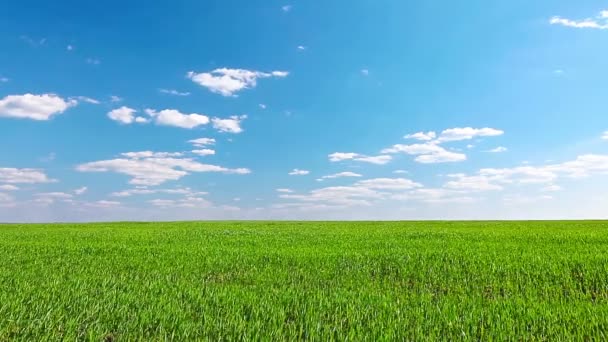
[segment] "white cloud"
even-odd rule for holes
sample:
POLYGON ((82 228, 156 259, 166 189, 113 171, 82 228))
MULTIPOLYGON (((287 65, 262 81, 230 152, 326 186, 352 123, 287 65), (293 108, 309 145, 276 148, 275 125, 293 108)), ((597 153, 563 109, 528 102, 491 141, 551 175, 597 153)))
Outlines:
POLYGON ((0 77, 0 83, 6 83, 10 81, 10 79, 6 77, 0 77))
POLYGON ((261 109, 265 109, 268 107, 264 104, 259 104, 259 106, 261 109))
POLYGON ((74 196, 72 194, 61 192, 49 192, 47 193, 40 193, 33 195, 37 198, 33 202, 43 205, 49 205, 55 203, 56 201, 71 202, 74 196))
POLYGON ((303 51, 307 49, 305 46, 300 45, 296 47, 298 48, 297 49, 301 51, 303 51))
POLYGON ((392 160, 392 157, 387 155, 371 156, 362 155, 357 153, 347 153, 337 152, 329 155, 328 157, 331 162, 338 162, 347 160, 351 160, 379 165, 383 165, 386 164, 392 160))
POLYGON ((209 118, 205 115, 195 113, 189 114, 185 114, 173 109, 167 109, 159 111, 151 109, 146 109, 145 111, 148 115, 154 119, 155 123, 159 125, 170 126, 188 129, 192 129, 209 123, 209 118))
MULTIPOLYGON (((293 200, 306 203, 307 208, 311 201, 315 205, 334 207, 370 206, 372 202, 390 198, 394 191, 400 191, 420 187, 421 185, 410 180, 401 178, 394 179, 388 178, 379 178, 360 181, 350 186, 339 186, 322 188, 313 190, 306 194, 294 194, 290 193, 280 195, 279 198, 289 200, 293 200), (377 190, 383 190, 389 192, 381 192, 377 190)), ((285 208, 290 207, 298 207, 301 205, 294 203, 288 203, 279 205, 285 208)))
POLYGON ((73 198, 73 195, 68 193, 60 192, 50 192, 46 193, 39 193, 34 196, 40 197, 58 199, 68 199, 73 198))
POLYGON ((422 185, 411 180, 403 178, 377 178, 375 179, 371 179, 359 181, 354 185, 356 186, 363 187, 368 189, 383 190, 402 190, 411 189, 415 188, 422 187, 422 185))
POLYGON ((0 168, 0 182, 4 183, 17 184, 23 183, 24 184, 46 183, 57 182, 54 180, 49 178, 43 171, 34 169, 28 169, 6 168, 0 168))
POLYGON ((289 72, 279 71, 274 71, 269 73, 257 71, 253 71, 242 69, 235 69, 221 68, 205 73, 188 72, 187 77, 191 79, 194 82, 208 89, 213 92, 226 96, 235 96, 239 91, 256 87, 258 79, 276 77, 282 78, 287 76, 289 72))
POLYGON ((285 12, 290 12, 292 8, 292 5, 285 5, 281 7, 282 11, 285 12))
POLYGON ((125 106, 120 107, 120 108, 112 110, 113 111, 108 112, 108 117, 112 120, 117 121, 123 124, 130 124, 134 122, 135 122, 135 116, 136 110, 125 106))
POLYGON ((490 137, 503 135, 504 131, 492 128, 485 128, 477 129, 469 127, 465 127, 463 128, 453 128, 444 130, 440 135, 438 139, 441 142, 459 141, 464 140, 469 140, 478 137, 490 137))
POLYGON ((588 29, 599 29, 601 30, 608 29, 608 10, 602 10, 596 18, 588 18, 580 20, 574 20, 557 16, 552 17, 549 22, 553 25, 559 25, 573 28, 588 29))
POLYGON ((88 206, 100 208, 112 208, 117 207, 121 205, 121 203, 116 201, 101 200, 95 202, 87 203, 88 206))
POLYGON ((347 160, 351 160, 360 155, 356 153, 349 153, 335 152, 337 153, 333 153, 328 156, 330 161, 333 162, 337 162, 347 160))
POLYGON ((183 156, 183 153, 179 152, 160 152, 146 151, 143 151, 139 152, 133 152, 121 153, 121 155, 130 158, 134 159, 149 158, 162 158, 179 157, 183 156))
POLYGON ((298 176, 303 175, 307 175, 311 172, 307 170, 293 169, 290 173, 289 171, 289 175, 296 175, 298 176))
POLYGON ((54 94, 49 94, 35 95, 30 93, 22 95, 8 95, 0 101, 0 117, 37 120, 41 121, 48 120, 55 115, 61 114, 69 108, 77 105, 77 101, 73 99, 66 100, 54 94))
POLYGON ((211 120, 214 128, 221 132, 234 133, 239 133, 243 132, 241 125, 242 121, 248 117, 245 114, 240 116, 231 116, 229 119, 213 118, 211 120))
POLYGON ((211 202, 203 198, 197 197, 188 197, 183 199, 175 200, 157 199, 149 201, 149 203, 155 206, 163 208, 208 208, 212 206, 211 202))
POLYGON ((395 174, 408 174, 409 172, 405 170, 396 170, 392 172, 395 174))
POLYGON ((456 180, 449 181, 443 186, 448 189, 467 191, 486 191, 501 190, 504 188, 500 185, 490 183, 492 181, 486 177, 482 176, 467 176, 463 174, 448 175, 456 180))
POLYGON ((67 45, 66 48, 67 51, 72 51, 74 50, 74 46, 72 45, 67 45))
POLYGON ((577 157, 575 160, 557 164, 550 164, 542 166, 522 166, 498 169, 494 168, 487 168, 479 170, 475 175, 456 174, 449 176, 455 179, 444 184, 446 188, 463 190, 478 191, 499 190, 503 189, 505 185, 531 185, 538 184, 545 185, 544 190, 548 192, 548 188, 557 189, 552 185, 557 180, 561 178, 581 178, 599 174, 604 175, 608 175, 608 155, 597 155, 590 154, 577 157))
POLYGON ((156 156, 146 157, 136 154, 137 157, 128 157, 131 153, 126 153, 124 158, 120 158, 108 160, 104 160, 82 164, 77 166, 77 170, 83 172, 113 172, 127 175, 133 178, 128 182, 133 185, 152 186, 159 185, 168 181, 177 180, 193 172, 215 172, 239 174, 246 174, 250 173, 250 169, 242 168, 232 169, 219 166, 200 163, 190 158, 183 158, 161 157, 156 156))
POLYGON ((113 103, 119 102, 123 101, 123 98, 119 97, 120 96, 111 95, 110 97, 110 101, 113 103))
POLYGON ((201 156, 205 156, 214 155, 216 154, 215 150, 209 149, 201 149, 197 150, 192 150, 191 152, 197 155, 201 156))
POLYGON ((368 69, 361 69, 360 71, 362 75, 367 76, 368 76, 370 72, 369 71, 368 69))
POLYGON ((608 131, 605 131, 603 134, 602 139, 604 140, 608 140, 608 131))
POLYGON ((162 189, 134 188, 136 189, 131 189, 113 193, 109 196, 116 197, 129 197, 137 195, 165 194, 172 195, 182 195, 190 197, 196 196, 207 195, 207 192, 203 192, 195 191, 189 188, 162 189))
POLYGON ((438 142, 426 142, 428 143, 407 145, 400 144, 394 145, 390 148, 382 150, 382 153, 403 153, 411 155, 416 155, 415 161, 426 164, 439 163, 456 162, 465 161, 467 158, 465 154, 453 152, 447 150, 436 143, 438 142))
POLYGON ((336 187, 329 187, 313 190, 307 194, 285 194, 278 196, 282 199, 285 199, 306 202, 312 202, 317 205, 321 204, 335 206, 366 206, 371 205, 370 200, 382 198, 382 194, 374 190, 362 187, 350 186, 338 186, 336 187))
POLYGON ((363 177, 361 176, 363 175, 352 172, 342 172, 334 174, 323 176, 317 180, 321 181, 327 179, 331 179, 349 177, 363 177))
POLYGON ((210 145, 214 145, 216 142, 217 141, 213 138, 201 138, 197 139, 187 141, 197 147, 204 147, 210 145))
POLYGON ((435 139, 437 136, 436 132, 432 131, 428 131, 430 132, 420 132, 404 136, 405 139, 414 139, 424 141, 429 141, 435 139))
MULTIPOLYGON (((467 160, 467 156, 462 153, 451 151, 441 146, 441 144, 455 141, 470 140, 479 137, 485 137, 498 136, 505 133, 501 130, 490 128, 481 128, 479 129, 468 127, 462 128, 452 128, 442 131, 439 137, 435 131, 421 132, 407 135, 403 138, 424 141, 424 143, 420 143, 407 145, 403 144, 397 144, 380 152, 388 154, 403 153, 411 155, 416 155, 415 161, 421 163, 429 164, 436 163, 459 162, 467 160)), ((490 151, 493 152, 503 152, 507 150, 502 147, 490 151)), ((471 148, 475 146, 469 144, 466 148, 471 148)))
POLYGON ((15 191, 19 190, 19 188, 13 185, 5 184, 7 185, 0 185, 0 191, 15 191))
POLYGON ((159 92, 165 94, 177 96, 188 96, 192 93, 188 92, 180 92, 176 90, 172 89, 159 89, 159 92))
POLYGON ((505 147, 500 146, 486 151, 484 152, 493 153, 501 153, 506 152, 509 150, 505 147))
POLYGON ((447 189, 419 188, 403 193, 398 193, 390 197, 394 200, 423 202, 430 204, 443 204, 448 203, 461 204, 472 203, 479 199, 464 195, 462 192, 447 189))
POLYGON ((388 155, 380 155, 378 156, 360 156, 354 159, 356 161, 374 164, 379 165, 384 165, 388 163, 392 160, 392 157, 388 155))
POLYGON ((75 190, 74 189, 74 194, 79 195, 81 195, 87 192, 88 188, 89 187, 84 186, 84 187, 79 188, 75 190))
POLYGON ((285 188, 279 188, 275 190, 278 192, 283 193, 293 193, 293 190, 285 188))
POLYGON ((77 96, 75 99, 79 101, 88 103, 93 104, 100 104, 101 102, 93 98, 88 97, 84 96, 77 96))

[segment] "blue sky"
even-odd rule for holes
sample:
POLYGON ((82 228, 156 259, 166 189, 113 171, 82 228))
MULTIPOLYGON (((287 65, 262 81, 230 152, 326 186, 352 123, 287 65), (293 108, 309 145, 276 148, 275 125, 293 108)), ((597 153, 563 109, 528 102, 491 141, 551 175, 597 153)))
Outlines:
POLYGON ((608 218, 608 115, 606 107, 608 4, 598 1, 463 1, 230 1, 114 1, 73 3, 26 1, 6 3, 0 17, 0 221, 182 220, 201 219, 521 219, 608 218))

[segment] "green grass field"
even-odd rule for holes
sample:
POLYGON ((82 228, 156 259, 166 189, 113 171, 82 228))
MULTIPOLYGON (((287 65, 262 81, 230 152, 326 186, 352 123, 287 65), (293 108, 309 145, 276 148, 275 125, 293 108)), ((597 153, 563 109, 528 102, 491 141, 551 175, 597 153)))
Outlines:
POLYGON ((608 336, 608 222, 580 222, 307 222, 220 222, 29 225, 0 225, 0 341, 105 340, 131 341, 136 340, 370 340, 606 340, 608 336))

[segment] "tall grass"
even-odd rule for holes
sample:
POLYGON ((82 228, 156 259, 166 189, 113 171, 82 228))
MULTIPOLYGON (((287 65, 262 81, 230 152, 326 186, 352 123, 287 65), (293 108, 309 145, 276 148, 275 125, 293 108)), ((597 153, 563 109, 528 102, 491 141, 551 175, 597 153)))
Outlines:
POLYGON ((285 222, 133 223, 0 226, 0 341, 103 340, 296 340, 507 340, 608 340, 608 222, 581 222, 285 222))

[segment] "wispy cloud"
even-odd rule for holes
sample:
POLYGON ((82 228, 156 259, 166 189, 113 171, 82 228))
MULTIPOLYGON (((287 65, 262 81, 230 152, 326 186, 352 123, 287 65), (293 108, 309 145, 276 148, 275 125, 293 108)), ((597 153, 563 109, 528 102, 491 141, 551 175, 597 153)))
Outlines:
POLYGON ((159 89, 159 92, 165 94, 177 96, 188 96, 192 94, 189 92, 181 92, 174 89, 159 89))
POLYGON ((550 24, 555 25, 559 25, 573 28, 586 29, 599 29, 601 30, 608 29, 608 10, 602 10, 596 17, 592 18, 587 18, 580 20, 576 20, 560 17, 562 16, 555 16, 550 19, 550 24))
POLYGON ((302 170, 295 168, 297 169, 293 169, 290 173, 289 171, 289 175, 296 176, 307 175, 311 172, 307 170, 302 170))

